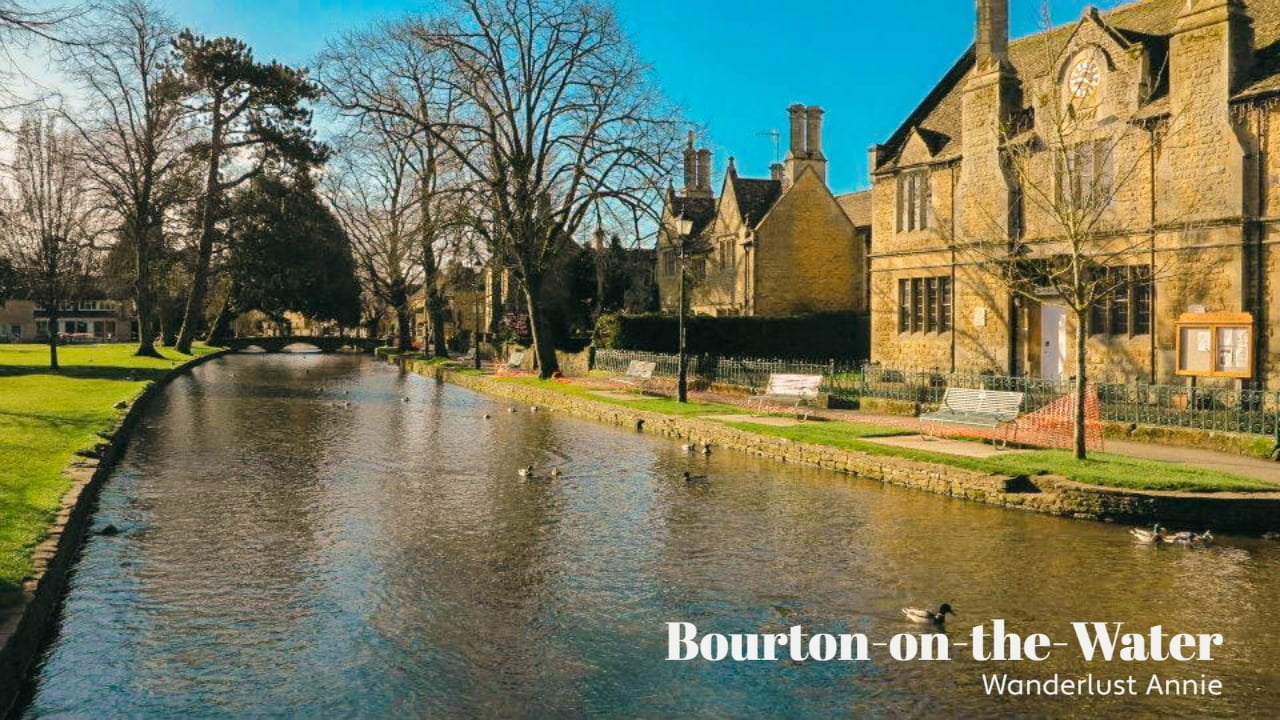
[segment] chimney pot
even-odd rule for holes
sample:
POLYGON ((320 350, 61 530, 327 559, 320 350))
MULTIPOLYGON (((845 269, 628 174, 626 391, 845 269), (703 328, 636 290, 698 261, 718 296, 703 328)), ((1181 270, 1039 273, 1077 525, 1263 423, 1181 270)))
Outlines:
POLYGON ((801 104, 796 104, 789 107, 790 121, 790 155, 799 156, 805 154, 805 125, 806 107, 801 104))
POLYGON ((1008 0, 977 0, 976 60, 979 67, 991 62, 1004 63, 1008 58, 1009 34, 1009 9, 1008 0))
POLYGON ((816 158, 822 157, 822 119, 824 112, 820 107, 807 107, 806 114, 807 121, 806 148, 809 155, 816 158))

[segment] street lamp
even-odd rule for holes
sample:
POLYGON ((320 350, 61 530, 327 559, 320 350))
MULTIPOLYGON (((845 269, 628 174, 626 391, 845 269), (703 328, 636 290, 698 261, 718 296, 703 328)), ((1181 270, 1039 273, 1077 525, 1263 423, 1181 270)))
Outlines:
POLYGON ((687 262, 688 244, 693 225, 691 220, 681 217, 677 221, 679 249, 678 330, 678 370, 677 399, 679 403, 688 403, 688 394, 686 329, 687 321, 687 262))
POLYGON ((480 344, 481 336, 481 319, 482 305, 486 295, 485 291, 486 286, 483 267, 477 267, 477 286, 474 298, 473 341, 474 369, 481 370, 480 344))

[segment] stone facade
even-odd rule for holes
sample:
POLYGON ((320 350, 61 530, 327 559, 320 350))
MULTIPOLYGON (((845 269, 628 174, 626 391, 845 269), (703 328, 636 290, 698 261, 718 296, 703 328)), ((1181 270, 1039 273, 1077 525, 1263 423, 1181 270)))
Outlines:
POLYGON ((685 190, 668 192, 657 249, 656 273, 662 309, 671 313, 679 308, 680 237, 687 237, 685 246, 690 310, 697 314, 722 315, 786 316, 828 311, 866 312, 867 304, 865 255, 870 224, 859 229, 826 184, 827 162, 821 146, 822 109, 797 105, 789 107, 791 148, 784 163, 773 166, 770 179, 741 178, 731 158, 718 199, 710 189, 710 153, 694 149, 692 135, 685 157, 685 190))
POLYGON ((1280 219, 1280 161, 1276 157, 1280 77, 1272 57, 1280 37, 1280 0, 1139 0, 1103 13, 1090 8, 1079 21, 1009 43, 1008 0, 979 0, 977 41, 886 143, 872 148, 872 241, 870 262, 873 360, 894 367, 1002 373, 1064 380, 1072 374, 1071 352, 1078 324, 1057 297, 1017 298, 993 272, 1001 264, 971 251, 993 237, 1023 238, 1045 256, 1062 255, 1061 213, 1045 209, 1062 196, 1063 162, 1089 162, 1088 187, 1105 188, 1106 200, 1094 228, 1100 263, 1137 280, 1100 308, 1087 327, 1087 365, 1093 378, 1107 381, 1182 382, 1175 374, 1175 320, 1187 312, 1250 312, 1254 318, 1254 376, 1245 386, 1280 388, 1280 219), (916 280, 927 312, 946 316, 916 318, 916 280), (1011 172, 1011 158, 1027 163, 1011 172))

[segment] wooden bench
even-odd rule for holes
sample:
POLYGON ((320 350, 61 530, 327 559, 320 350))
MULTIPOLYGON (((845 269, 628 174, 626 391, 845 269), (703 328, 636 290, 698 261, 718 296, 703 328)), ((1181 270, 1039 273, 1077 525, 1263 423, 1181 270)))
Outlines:
POLYGON ((623 376, 613 378, 611 382, 635 387, 643 393, 653 379, 657 366, 656 362, 632 360, 623 376))
POLYGON ((810 408, 802 414, 802 419, 807 419, 812 409, 812 402, 818 397, 823 377, 819 375, 771 374, 766 388, 763 393, 750 398, 748 406, 756 406, 761 412, 766 408, 790 408, 798 411, 802 407, 810 408))
MULTIPOLYGON (((1025 393, 993 390, 949 387, 945 392, 939 411, 921 416, 927 430, 930 424, 949 424, 989 430, 995 430, 1012 423, 1019 417, 1025 393)), ((1003 442, 1008 443, 1011 438, 1005 437, 1003 442)))

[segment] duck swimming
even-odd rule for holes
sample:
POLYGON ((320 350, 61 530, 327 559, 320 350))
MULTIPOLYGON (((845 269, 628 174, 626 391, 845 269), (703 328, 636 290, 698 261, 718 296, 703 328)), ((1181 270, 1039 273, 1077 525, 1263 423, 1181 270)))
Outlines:
POLYGON ((1152 530, 1147 530, 1139 528, 1131 528, 1130 533, 1134 540, 1140 544, 1156 545, 1165 543, 1169 540, 1164 534, 1158 523, 1153 526, 1152 530))
POLYGON ((956 615, 949 604, 943 603, 937 612, 929 611, 931 610, 910 607, 902 608, 902 613, 909 621, 920 624, 931 624, 937 626, 941 626, 945 624, 947 614, 956 615))
POLYGON ((682 475, 683 481, 687 483, 697 483, 707 481, 707 476, 703 475, 696 476, 685 470, 682 475))
POLYGON ((517 472, 519 477, 525 479, 529 479, 534 477, 534 470, 533 466, 529 466, 521 469, 517 472))

